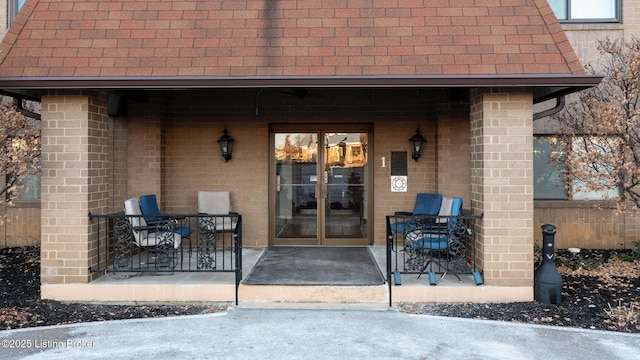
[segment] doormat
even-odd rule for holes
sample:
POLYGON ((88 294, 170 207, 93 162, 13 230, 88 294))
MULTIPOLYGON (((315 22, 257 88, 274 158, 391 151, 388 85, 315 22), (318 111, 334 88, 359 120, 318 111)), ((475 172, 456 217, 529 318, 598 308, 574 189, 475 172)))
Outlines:
POLYGON ((368 247, 269 247, 264 252, 243 283, 251 285, 375 285, 384 284, 384 277, 368 247))
MULTIPOLYGON (((278 235, 279 238, 301 238, 316 237, 316 229, 315 225, 305 224, 286 224, 282 231, 278 235)), ((327 236, 339 238, 363 238, 362 227, 358 224, 348 226, 344 225, 335 225, 327 227, 327 236)))

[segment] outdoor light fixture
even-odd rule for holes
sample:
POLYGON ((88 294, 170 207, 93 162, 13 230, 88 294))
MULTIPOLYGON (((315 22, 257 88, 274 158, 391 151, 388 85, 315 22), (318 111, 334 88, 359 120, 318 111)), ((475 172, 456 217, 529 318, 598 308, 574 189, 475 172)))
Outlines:
POLYGON ((235 140, 229 135, 227 129, 225 128, 221 137, 218 141, 220 145, 221 150, 223 158, 224 158, 226 163, 227 162, 232 158, 232 150, 233 144, 235 140))
POLYGON ((426 140, 420 133, 420 129, 418 127, 415 134, 409 140, 411 149, 412 157, 416 162, 417 162, 421 155, 424 147, 425 146, 427 141, 426 140))

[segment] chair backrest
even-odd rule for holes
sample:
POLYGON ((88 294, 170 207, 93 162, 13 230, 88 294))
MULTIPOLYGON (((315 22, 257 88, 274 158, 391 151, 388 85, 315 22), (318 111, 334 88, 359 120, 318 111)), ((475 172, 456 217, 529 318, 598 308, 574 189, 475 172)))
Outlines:
POLYGON ((418 193, 416 199, 415 208, 414 206, 413 215, 424 215, 433 216, 438 215, 441 208, 442 200, 443 198, 441 194, 433 193, 418 193))
POLYGON ((148 195, 144 195, 140 196, 139 201, 140 209, 143 215, 145 215, 145 220, 148 222, 152 222, 160 220, 154 216, 156 215, 161 215, 161 213, 157 203, 157 198, 155 194, 150 194, 148 195))
MULTIPOLYGON (((462 199, 457 197, 443 196, 441 206, 438 213, 438 216, 448 217, 451 216, 458 216, 461 214, 462 204, 462 199)), ((435 222, 441 223, 445 223, 449 221, 449 218, 439 218, 435 222)))
POLYGON ((182 238, 181 234, 171 231, 154 229, 151 233, 147 229, 148 224, 147 224, 140 208, 140 204, 137 198, 130 198, 125 201, 125 215, 132 215, 128 219, 133 229, 133 233, 136 244, 141 247, 148 246, 155 246, 159 244, 168 242, 172 243, 174 248, 176 249, 180 247, 182 238))
POLYGON ((230 196, 228 191, 198 191, 198 198, 197 211, 200 213, 215 215, 229 214, 231 210, 230 201, 230 196))
POLYGON ((137 198, 130 198, 125 201, 125 215, 134 215, 128 218, 129 221, 134 230, 133 232, 135 240, 139 246, 141 242, 140 239, 147 236, 147 230, 135 230, 147 226, 145 219, 141 216, 137 216, 142 214, 139 202, 137 198))

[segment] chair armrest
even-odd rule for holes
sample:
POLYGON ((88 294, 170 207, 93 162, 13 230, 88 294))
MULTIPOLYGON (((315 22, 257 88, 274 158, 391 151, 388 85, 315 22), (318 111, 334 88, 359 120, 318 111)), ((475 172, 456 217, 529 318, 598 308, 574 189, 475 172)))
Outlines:
POLYGON ((230 215, 239 216, 240 214, 236 212, 230 212, 227 214, 211 214, 199 212, 198 215, 202 215, 219 216, 230 215))
POLYGON ((437 226, 429 228, 425 231, 432 234, 445 235, 450 233, 450 231, 446 225, 444 226, 437 226))
POLYGON ((160 224, 165 224, 169 223, 176 224, 178 219, 179 220, 184 219, 184 217, 163 217, 165 218, 157 217, 148 217, 150 218, 145 217, 145 221, 146 221, 148 226, 152 227, 157 225, 160 224))
POLYGON ((414 230, 425 234, 440 235, 444 235, 449 234, 450 230, 447 223, 425 222, 415 224, 415 228, 414 230))
POLYGON ((150 226, 146 225, 148 226, 141 226, 133 227, 133 230, 136 231, 142 231, 155 229, 155 226, 150 226))
POLYGON ((152 224, 155 225, 161 224, 159 225, 166 224, 174 224, 176 223, 175 218, 167 218, 169 219, 165 219, 153 222, 152 224))
POLYGON ((397 211, 393 214, 395 215, 406 216, 412 216, 413 214, 413 212, 401 211, 397 211))

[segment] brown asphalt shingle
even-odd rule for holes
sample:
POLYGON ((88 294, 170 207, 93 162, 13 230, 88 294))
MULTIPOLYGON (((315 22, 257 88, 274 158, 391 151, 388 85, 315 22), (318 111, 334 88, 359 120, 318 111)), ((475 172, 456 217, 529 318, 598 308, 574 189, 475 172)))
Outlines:
POLYGON ((80 77, 275 76, 453 75, 564 74, 583 75, 584 71, 566 37, 545 0, 201 0, 110 1, 100 0, 27 0, 0 47, 0 77, 80 77))

